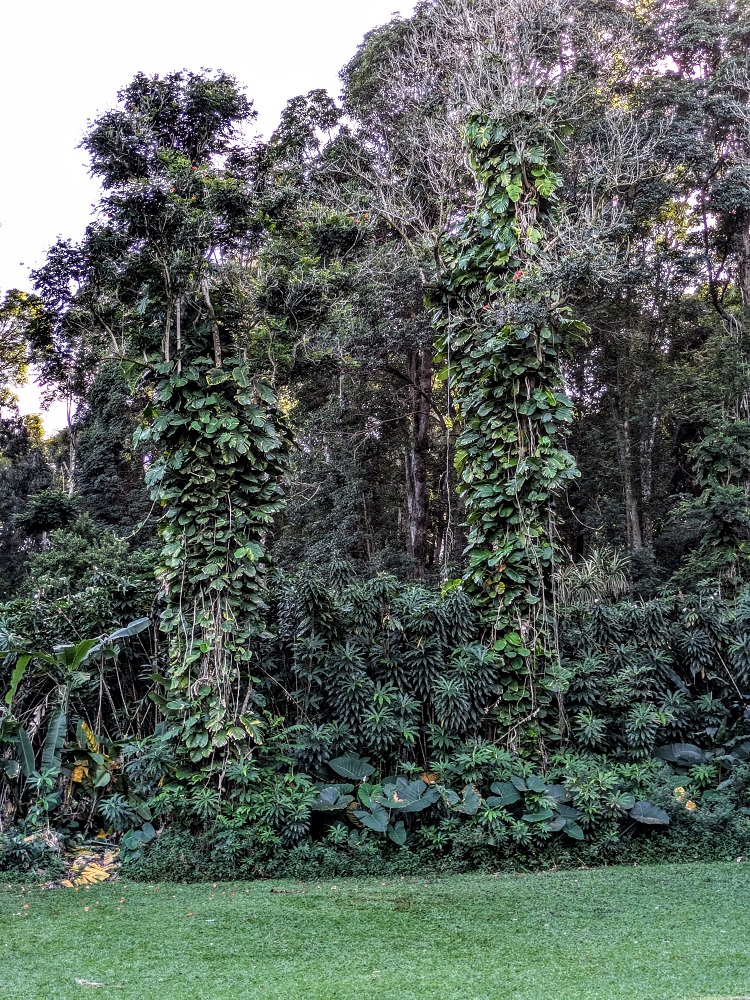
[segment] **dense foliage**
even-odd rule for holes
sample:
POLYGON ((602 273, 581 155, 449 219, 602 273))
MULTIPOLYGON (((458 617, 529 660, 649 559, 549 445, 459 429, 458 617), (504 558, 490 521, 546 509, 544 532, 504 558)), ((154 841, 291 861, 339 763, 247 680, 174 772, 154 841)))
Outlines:
POLYGON ((8 292, 0 311, 0 656, 0 866, 29 866, 99 834, 145 871, 236 866, 249 873, 416 864, 415 854, 443 865, 744 852, 750 837, 750 421, 747 356, 750 285, 750 21, 731 0, 682 0, 654 6, 531 3, 511 11, 490 0, 424 0, 413 15, 371 32, 344 71, 341 105, 319 90, 291 100, 269 142, 244 140, 253 108, 231 76, 204 72, 135 77, 83 141, 104 192, 82 242, 58 241, 34 276, 34 293, 8 292), (47 440, 37 418, 20 418, 13 392, 32 363, 48 397, 68 401, 68 428, 47 440))

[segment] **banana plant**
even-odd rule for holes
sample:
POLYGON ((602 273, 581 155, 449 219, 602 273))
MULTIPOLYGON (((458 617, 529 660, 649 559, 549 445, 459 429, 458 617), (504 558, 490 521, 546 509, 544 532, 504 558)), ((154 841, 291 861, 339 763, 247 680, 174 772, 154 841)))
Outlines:
POLYGON ((7 651, 6 656, 17 655, 0 720, 0 744, 11 745, 19 758, 0 761, 0 773, 10 779, 22 774, 39 788, 52 778, 55 783, 62 767, 62 751, 67 733, 68 716, 67 712, 71 692, 91 677, 82 669, 93 657, 116 653, 116 642, 134 636, 150 626, 149 618, 140 618, 106 636, 54 646, 51 653, 19 649, 7 651), (12 714, 13 703, 29 665, 33 660, 49 666, 52 678, 57 685, 57 704, 53 711, 42 747, 40 769, 36 770, 36 761, 31 740, 27 731, 12 714))

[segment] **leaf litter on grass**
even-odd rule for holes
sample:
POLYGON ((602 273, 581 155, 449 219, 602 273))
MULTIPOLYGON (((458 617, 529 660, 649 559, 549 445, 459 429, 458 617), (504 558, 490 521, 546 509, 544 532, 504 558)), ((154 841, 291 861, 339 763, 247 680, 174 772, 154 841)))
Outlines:
POLYGON ((67 877, 50 881, 43 884, 44 889, 72 888, 117 881, 119 874, 119 849, 103 847, 81 847, 67 853, 61 857, 67 868, 67 877))

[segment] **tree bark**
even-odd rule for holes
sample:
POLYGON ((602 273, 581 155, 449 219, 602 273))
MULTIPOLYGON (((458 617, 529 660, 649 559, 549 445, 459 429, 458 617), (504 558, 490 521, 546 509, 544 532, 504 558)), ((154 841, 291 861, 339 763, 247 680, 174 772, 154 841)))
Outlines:
POLYGON ((409 516, 408 547, 415 563, 415 572, 418 578, 423 578, 427 567, 429 502, 428 481, 428 455, 432 381, 432 348, 428 346, 410 352, 408 360, 408 372, 410 384, 411 418, 411 441, 406 457, 407 504, 409 516))
POLYGON ((630 423, 629 404, 627 399, 621 407, 610 395, 610 403, 618 446, 618 454, 623 488, 628 549, 632 552, 641 551, 643 544, 637 497, 634 487, 632 469, 632 449, 630 423))
POLYGON ((211 301, 207 278, 203 277, 201 287, 208 312, 211 325, 213 341, 214 362, 216 368, 222 368, 222 353, 219 327, 215 312, 211 301))
POLYGON ((653 491, 653 454, 659 417, 660 404, 657 398, 649 420, 647 433, 643 435, 640 445, 640 471, 642 510, 642 536, 645 547, 651 549, 653 545, 653 525, 651 515, 651 503, 653 491))
POLYGON ((750 309, 750 213, 748 213, 742 228, 742 250, 741 248, 738 270, 738 282, 741 294, 743 304, 746 309, 750 309))

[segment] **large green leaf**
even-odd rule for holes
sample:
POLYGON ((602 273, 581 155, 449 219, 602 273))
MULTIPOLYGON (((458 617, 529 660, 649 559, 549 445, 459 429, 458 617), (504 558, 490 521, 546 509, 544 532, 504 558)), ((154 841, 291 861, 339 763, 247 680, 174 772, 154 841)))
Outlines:
POLYGON ((691 744, 673 743, 656 749, 655 756, 669 763, 676 764, 682 766, 690 766, 694 764, 705 762, 707 758, 705 752, 697 746, 691 744))
POLYGON ((149 628, 151 623, 149 618, 143 617, 131 622, 127 625, 106 636, 106 641, 110 642, 118 639, 132 637, 149 628))
POLYGON ((52 715, 42 751, 42 768, 59 770, 61 763, 60 752, 64 744, 67 728, 67 716, 63 708, 58 708, 52 715))
POLYGON ((532 813, 527 813, 522 816, 522 819, 526 822, 532 823, 545 821, 553 818, 554 814, 552 810, 545 807, 546 808, 541 808, 532 813))
POLYGON ((360 781, 370 776, 374 773, 375 769, 366 758, 361 758, 353 754, 351 754, 328 761, 329 765, 335 772, 343 777, 353 781, 360 781))
POLYGON ((53 647, 56 660, 61 664, 67 667, 69 671, 73 671, 80 667, 90 654, 101 646, 100 640, 96 639, 88 639, 75 644, 61 644, 53 647))
POLYGON ((353 796, 346 794, 341 794, 338 787, 334 786, 329 786, 321 789, 317 797, 311 804, 310 808, 317 811, 335 811, 345 809, 349 803, 353 801, 353 796))
POLYGON ((370 810, 355 810, 353 814, 363 825, 376 832, 381 833, 385 833, 388 825, 388 813, 384 807, 375 803, 370 810))
POLYGON ((467 815, 474 815, 479 809, 481 805, 481 797, 475 788, 470 785, 468 785, 463 788, 461 800, 453 806, 453 811, 467 815))
POLYGON ((31 653, 26 653, 19 656, 11 676, 10 688, 6 694, 5 701, 8 706, 11 705, 17 691, 19 685, 26 671, 28 664, 32 657, 31 653))
POLYGON ((428 788, 426 784, 419 779, 411 781, 404 777, 398 777, 395 783, 384 783, 382 795, 377 796, 373 795, 373 800, 390 809, 406 812, 415 812, 424 810, 434 803, 440 796, 439 791, 433 787, 428 788))
POLYGON ((548 789, 546 783, 540 777, 533 775, 526 777, 526 784, 528 789, 538 793, 545 793, 548 789))
POLYGON ((486 798, 487 805, 491 807, 504 807, 518 802, 521 798, 521 794, 513 783, 509 782, 494 782, 491 786, 491 790, 494 794, 486 798))
POLYGON ((649 825, 667 825, 670 821, 668 814, 663 810, 647 801, 638 801, 629 812, 630 817, 638 822, 649 825))
POLYGON ((400 821, 394 825, 389 825, 387 830, 388 836, 393 842, 400 846, 405 844, 407 837, 406 830, 403 821, 400 821))
POLYGON ((18 734, 18 743, 21 768, 25 777, 29 777, 35 771, 35 765, 33 749, 30 738, 24 728, 20 728, 18 734))
POLYGON ((573 839, 584 841, 584 834, 582 829, 579 824, 572 820, 568 820, 563 829, 566 834, 573 839))

